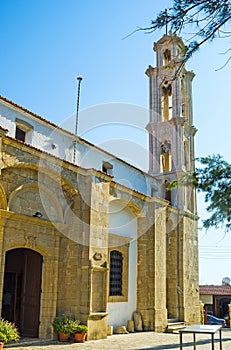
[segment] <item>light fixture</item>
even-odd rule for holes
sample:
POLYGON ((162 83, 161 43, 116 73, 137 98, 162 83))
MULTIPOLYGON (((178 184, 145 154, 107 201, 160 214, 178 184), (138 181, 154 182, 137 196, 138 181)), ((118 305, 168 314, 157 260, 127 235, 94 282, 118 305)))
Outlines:
POLYGON ((34 217, 41 218, 43 215, 41 212, 37 211, 33 216, 34 217))

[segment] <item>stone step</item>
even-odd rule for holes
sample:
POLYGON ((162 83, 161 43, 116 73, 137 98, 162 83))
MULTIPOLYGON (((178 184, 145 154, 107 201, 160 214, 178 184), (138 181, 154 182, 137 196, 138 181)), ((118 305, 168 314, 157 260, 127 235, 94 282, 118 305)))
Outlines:
POLYGON ((184 322, 178 321, 174 321, 176 322, 168 322, 167 328, 166 332, 169 333, 179 333, 179 330, 185 328, 186 326, 184 322))
POLYGON ((168 321, 167 319, 168 323, 172 323, 170 324, 175 323, 181 322, 178 318, 169 318, 168 321))

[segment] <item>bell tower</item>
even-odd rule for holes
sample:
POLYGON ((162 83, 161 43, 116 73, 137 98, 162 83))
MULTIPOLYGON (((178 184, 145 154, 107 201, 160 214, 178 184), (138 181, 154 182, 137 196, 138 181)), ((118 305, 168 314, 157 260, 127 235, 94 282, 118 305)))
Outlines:
POLYGON ((186 48, 181 38, 175 35, 169 34, 162 37, 159 41, 155 43, 153 48, 156 53, 156 67, 149 66, 146 73, 149 78, 150 102, 150 119, 147 128, 149 135, 149 173, 156 178, 159 184, 158 188, 154 189, 154 195, 167 199, 173 207, 195 213, 196 209, 195 190, 188 187, 179 187, 171 191, 166 190, 169 183, 185 173, 193 171, 194 167, 194 137, 197 131, 193 124, 192 93, 192 81, 194 77, 194 72, 186 70, 184 63, 184 56, 186 52, 186 48))

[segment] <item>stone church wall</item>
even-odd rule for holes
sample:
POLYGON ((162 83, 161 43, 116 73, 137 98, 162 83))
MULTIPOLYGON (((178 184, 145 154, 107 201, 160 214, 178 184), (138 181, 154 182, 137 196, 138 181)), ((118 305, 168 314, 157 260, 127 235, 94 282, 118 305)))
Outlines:
MULTIPOLYGON (((179 211, 170 208, 167 201, 149 197, 113 182, 110 176, 93 170, 82 169, 6 137, 1 144, 0 211, 0 248, 3 253, 0 257, 0 301, 3 291, 5 256, 10 249, 27 249, 38 252, 43 258, 39 334, 39 338, 51 338, 55 336, 52 326, 55 315, 74 314, 89 327, 88 339, 98 339, 107 337, 108 310, 113 313, 113 308, 108 308, 110 301, 116 306, 118 301, 109 300, 109 270, 110 266, 109 253, 111 247, 118 246, 128 258, 126 268, 133 280, 125 279, 124 286, 125 296, 120 301, 121 305, 126 302, 131 306, 131 286, 137 285, 135 296, 136 301, 126 318, 132 319, 132 310, 141 313, 144 330, 164 331, 166 329, 168 313, 177 311, 179 317, 190 323, 197 319, 197 277, 196 228, 193 216, 181 214, 179 222, 179 211), (133 228, 134 232, 120 230, 109 232, 109 206, 114 201, 121 203, 125 209, 131 212, 137 223, 133 228), (134 261, 129 253, 131 246, 135 247, 134 253, 138 255, 134 261), (35 216, 36 211, 44 215, 40 218, 35 216), (135 265, 135 274, 131 273, 132 264, 135 265), (169 216, 174 224, 172 228, 168 221, 169 216), (173 276, 171 281, 168 276, 173 276)), ((124 217, 120 214, 117 219, 118 224, 124 217)))

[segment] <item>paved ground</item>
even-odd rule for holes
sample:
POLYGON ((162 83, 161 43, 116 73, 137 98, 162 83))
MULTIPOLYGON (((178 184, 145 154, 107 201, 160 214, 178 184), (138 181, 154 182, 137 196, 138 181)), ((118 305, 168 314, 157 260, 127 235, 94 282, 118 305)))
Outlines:
MULTIPOLYGON (((175 350, 179 350, 179 334, 171 334, 148 332, 141 332, 139 333, 121 335, 113 335, 104 340, 90 341, 81 344, 79 343, 74 343, 72 340, 68 343, 61 343, 57 341, 47 342, 40 342, 36 341, 28 343, 27 341, 13 344, 5 344, 4 348, 12 350, 85 350, 126 350, 130 349, 137 350, 166 350, 170 349, 175 350)), ((211 345, 210 336, 204 335, 196 335, 197 343, 197 350, 211 350, 211 345)), ((226 329, 222 331, 222 350, 231 350, 231 329, 226 329)), ((193 350, 192 335, 183 334, 184 350, 193 350)), ((216 341, 215 350, 219 350, 218 335, 217 333, 215 336, 216 341)))

